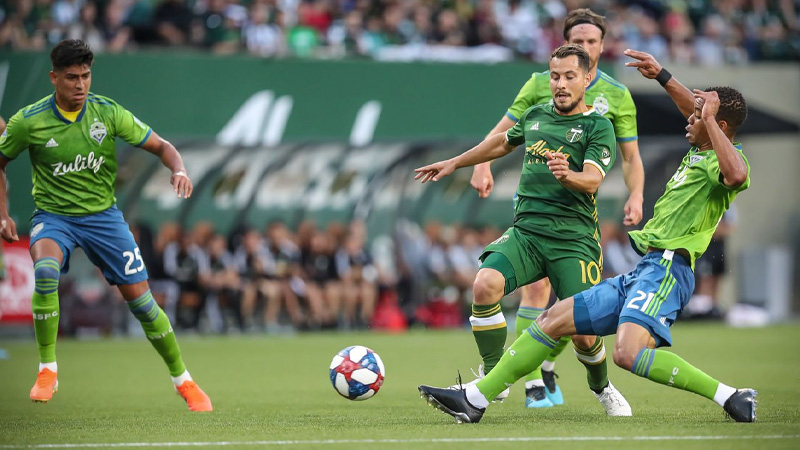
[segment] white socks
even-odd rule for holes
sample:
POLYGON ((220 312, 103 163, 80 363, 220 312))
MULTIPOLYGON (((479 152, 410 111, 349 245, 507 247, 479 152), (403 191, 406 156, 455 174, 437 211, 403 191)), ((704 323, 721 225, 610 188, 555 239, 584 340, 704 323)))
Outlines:
POLYGON ((465 391, 467 399, 473 406, 480 408, 485 408, 489 406, 489 402, 483 394, 479 390, 476 385, 469 385, 465 387, 465 391))
POLYGON ((716 392, 714 396, 714 401, 720 405, 720 406, 724 406, 725 403, 729 397, 736 393, 737 389, 726 385, 722 383, 719 383, 716 392))
POLYGON ((555 365, 555 361, 550 361, 544 360, 541 365, 541 369, 544 371, 552 372, 554 369, 555 365))
POLYGON ((39 372, 46 368, 53 372, 57 373, 58 369, 57 366, 57 362, 51 362, 49 363, 39 363, 39 372))
POLYGON ((182 374, 176 377, 171 377, 173 383, 176 387, 181 385, 186 381, 192 381, 192 378, 188 371, 184 371, 182 374))

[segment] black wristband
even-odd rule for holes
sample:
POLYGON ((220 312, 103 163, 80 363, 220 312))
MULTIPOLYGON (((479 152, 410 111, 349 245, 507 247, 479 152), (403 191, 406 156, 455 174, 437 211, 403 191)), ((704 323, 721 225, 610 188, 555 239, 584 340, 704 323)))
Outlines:
POLYGON ((655 80, 659 82, 662 87, 666 85, 667 83, 672 77, 671 73, 665 68, 662 67, 662 68, 658 74, 655 78, 655 80))

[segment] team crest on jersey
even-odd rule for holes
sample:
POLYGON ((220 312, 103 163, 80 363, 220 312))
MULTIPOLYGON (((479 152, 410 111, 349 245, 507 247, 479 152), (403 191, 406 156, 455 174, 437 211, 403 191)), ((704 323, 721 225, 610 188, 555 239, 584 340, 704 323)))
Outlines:
POLYGON ((95 119, 95 121, 90 127, 90 137, 98 143, 98 145, 101 145, 104 139, 107 135, 107 130, 104 124, 100 122, 95 119))
POLYGON ((31 230, 30 238, 34 238, 40 233, 44 226, 44 223, 38 223, 38 224, 34 226, 31 230))
POLYGON ((601 156, 601 162, 605 165, 607 166, 611 161, 611 154, 609 149, 604 147, 601 156))
POLYGON ((509 238, 509 236, 504 234, 499 238, 492 242, 491 244, 502 244, 506 242, 509 238))
POLYGON ((573 143, 579 140, 583 134, 583 130, 580 128, 572 128, 566 133, 566 137, 569 142, 573 143))
POLYGON ((696 163, 704 159, 704 156, 696 155, 691 155, 689 161, 689 165, 690 167, 694 165, 696 163))
POLYGON ((594 99, 593 105, 595 109, 599 114, 604 115, 609 111, 609 106, 608 101, 604 96, 599 96, 594 99))
POLYGON ((7 129, 3 131, 3 132, 0 136, 0 143, 2 143, 6 141, 7 137, 7 129))

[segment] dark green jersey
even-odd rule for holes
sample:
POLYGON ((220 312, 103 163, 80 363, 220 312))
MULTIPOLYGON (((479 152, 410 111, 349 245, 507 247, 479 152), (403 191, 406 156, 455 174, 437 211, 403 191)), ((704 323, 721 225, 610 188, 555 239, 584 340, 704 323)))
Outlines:
POLYGON ((649 247, 672 250, 685 249, 690 254, 692 268, 696 259, 705 252, 723 214, 739 193, 750 186, 749 164, 741 149, 741 144, 735 143, 735 147, 747 165, 748 175, 746 182, 736 189, 732 189, 724 185, 716 154, 714 150, 699 151, 694 147, 685 155, 677 171, 668 182, 664 193, 655 204, 653 218, 648 221, 642 230, 633 231, 629 233, 638 252, 642 254, 646 253, 649 247))
POLYGON ((589 236, 599 237, 595 196, 567 189, 556 179, 546 164, 545 151, 558 152, 566 155, 571 170, 581 173, 588 164, 596 167, 604 176, 615 162, 615 136, 613 126, 609 120, 596 113, 593 108, 586 112, 568 116, 559 115, 551 103, 532 106, 524 112, 515 126, 507 131, 507 140, 512 145, 525 144, 525 153, 515 209, 515 225, 543 235, 563 239, 574 239, 589 236))
POLYGON ((33 188, 32 192, 36 208, 53 213, 72 216, 79 216, 97 213, 107 209, 115 203, 114 189, 117 169, 117 160, 115 138, 119 137, 135 146, 142 146, 152 133, 151 129, 114 101, 108 98, 90 93, 74 123, 62 117, 56 106, 53 94, 19 111, 10 119, 6 130, 0 138, 0 158, 13 159, 28 148, 32 167, 33 188))

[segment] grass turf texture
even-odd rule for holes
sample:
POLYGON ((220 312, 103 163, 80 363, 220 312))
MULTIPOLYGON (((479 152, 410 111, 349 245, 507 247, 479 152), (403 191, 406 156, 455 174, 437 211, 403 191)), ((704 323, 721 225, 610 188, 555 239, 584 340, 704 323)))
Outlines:
MULTIPOLYGON (((363 448, 412 449, 515 448, 544 444, 548 449, 647 448, 715 449, 800 448, 800 354, 790 343, 800 341, 800 326, 788 325, 757 329, 732 329, 717 325, 678 324, 673 330, 676 352, 713 376, 735 386, 756 388, 759 392, 758 424, 739 424, 727 421, 718 405, 696 395, 661 386, 609 365, 609 376, 630 401, 635 415, 631 418, 608 418, 586 386, 584 369, 567 350, 556 365, 567 404, 544 410, 525 410, 521 382, 514 386, 506 403, 491 406, 480 424, 460 425, 425 404, 415 389, 419 384, 452 385, 459 368, 466 382, 472 378, 468 365, 478 366, 477 352, 469 330, 414 332, 400 335, 337 333, 279 337, 257 336, 217 337, 179 336, 185 359, 195 379, 214 401, 215 412, 208 414, 189 413, 181 399, 174 393, 165 367, 145 339, 89 341, 60 340, 58 344, 60 390, 48 405, 30 403, 27 394, 35 378, 37 353, 33 339, 0 341, 10 358, 0 361, 0 448, 23 448, 45 444, 139 444, 134 448, 158 448, 141 443, 207 442, 202 448, 311 448, 328 449, 363 448), (386 383, 374 399, 355 403, 339 397, 329 384, 328 365, 336 351, 353 344, 365 345, 379 353, 387 367, 386 383), (641 441, 652 436, 666 439, 641 441)), ((614 337, 607 338, 609 353, 614 337)))

